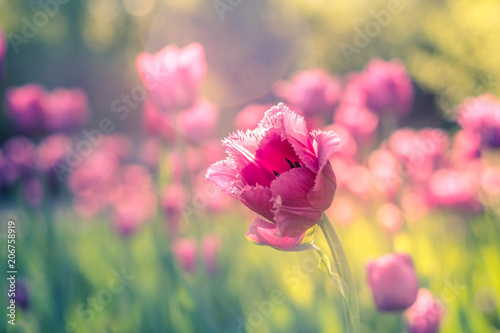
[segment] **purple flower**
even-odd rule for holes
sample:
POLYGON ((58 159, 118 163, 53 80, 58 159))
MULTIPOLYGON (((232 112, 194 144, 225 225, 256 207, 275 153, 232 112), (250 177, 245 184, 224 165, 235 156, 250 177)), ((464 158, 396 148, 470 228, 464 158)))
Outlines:
POLYGON ((412 305, 416 298, 419 286, 418 281, 411 258, 405 254, 400 254, 396 253, 383 256, 376 260, 369 262, 366 267, 368 281, 376 305, 379 311, 394 311, 403 310, 412 305))
POLYGON ((314 226, 321 220, 323 212, 331 205, 336 189, 336 179, 329 160, 337 149, 340 140, 334 132, 316 131, 309 132, 304 118, 296 114, 282 103, 267 111, 263 119, 255 129, 235 132, 222 142, 229 157, 212 165, 207 171, 206 178, 213 182, 228 194, 238 199, 249 208, 260 215, 250 227, 247 236, 251 240, 259 244, 267 245, 284 250, 298 250, 306 235, 306 231, 314 226))
POLYGON ((46 92, 42 86, 37 84, 28 84, 23 86, 9 89, 6 93, 6 100, 7 116, 12 119, 16 127, 23 132, 32 132, 41 131, 43 128, 44 115, 45 111, 44 100, 46 92))
POLYGON ((82 89, 76 88, 72 89, 58 88, 46 95, 45 104, 44 124, 47 131, 66 131, 78 128, 82 125, 86 123, 89 117, 89 108, 86 94, 82 89))

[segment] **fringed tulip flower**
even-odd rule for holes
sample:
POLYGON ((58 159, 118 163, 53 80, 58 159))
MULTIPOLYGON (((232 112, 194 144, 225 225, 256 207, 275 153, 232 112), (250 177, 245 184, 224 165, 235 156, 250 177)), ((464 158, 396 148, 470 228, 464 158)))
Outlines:
POLYGON ((175 257, 179 265, 185 272, 190 273, 194 273, 197 267, 197 245, 194 239, 188 238, 184 238, 175 240, 172 245, 172 250, 175 257))
POLYGON ((228 194, 238 199, 249 208, 260 215, 250 227, 247 236, 252 241, 258 244, 267 245, 284 250, 300 250, 308 239, 308 230, 315 226, 322 218, 323 212, 331 205, 336 188, 336 179, 329 160, 337 149, 339 144, 339 138, 334 132, 316 131, 309 132, 305 120, 283 104, 279 104, 266 112, 264 118, 255 129, 235 132, 223 141, 228 157, 224 160, 217 162, 208 169, 206 177, 228 194))
POLYGON ((205 77, 207 68, 205 60, 205 54, 204 49, 199 43, 192 43, 180 49, 175 46, 167 46, 155 54, 141 53, 136 60, 136 66, 140 77, 146 87, 149 91, 154 101, 160 108, 162 112, 166 113, 178 111, 189 108, 195 103, 198 98, 199 91, 205 77))
POLYGON ((376 260, 369 262, 366 267, 368 282, 376 305, 379 311, 396 311, 403 310, 411 306, 416 299, 419 286, 412 260, 408 255, 395 253, 383 256, 376 260))
POLYGON ((438 333, 440 322, 443 315, 443 311, 440 305, 436 301, 430 291, 422 287, 418 292, 417 298, 413 305, 405 312, 405 318, 409 333, 438 333))

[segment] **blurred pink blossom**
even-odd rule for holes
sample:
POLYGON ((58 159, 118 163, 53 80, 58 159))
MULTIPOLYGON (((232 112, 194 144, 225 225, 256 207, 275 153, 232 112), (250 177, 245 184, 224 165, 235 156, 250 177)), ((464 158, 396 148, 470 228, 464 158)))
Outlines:
POLYGON ((180 112, 177 117, 178 130, 189 139, 198 142, 208 139, 213 135, 218 124, 219 114, 218 110, 207 101, 205 100, 198 101, 190 107, 180 112))
POLYGON ((201 246, 202 250, 202 254, 204 261, 205 267, 209 275, 213 276, 216 272, 217 268, 217 261, 221 245, 221 240, 219 235, 215 234, 208 234, 203 237, 201 246))
POLYGON ((205 60, 205 52, 203 47, 197 43, 192 43, 180 49, 173 45, 166 46, 156 54, 142 53, 137 57, 136 64, 138 73, 143 83, 150 92, 153 100, 159 107, 163 113, 167 113, 190 108, 198 98, 200 88, 205 78, 207 67, 205 60))
POLYGON ((404 213, 405 220, 413 222, 420 220, 435 210, 435 203, 432 202, 429 192, 423 185, 418 186, 407 186, 403 191, 401 195, 401 206, 404 213))
POLYGON ((334 155, 347 156, 345 157, 355 158, 357 151, 357 144, 354 138, 351 133, 347 128, 340 124, 335 124, 327 126, 323 129, 326 131, 334 131, 339 136, 340 140, 339 146, 337 151, 334 155))
POLYGON ((8 140, 3 146, 4 158, 8 160, 15 169, 15 173, 16 177, 13 179, 28 177, 32 175, 34 171, 35 167, 35 147, 33 143, 28 139, 19 135, 8 140))
POLYGON ((172 244, 172 250, 175 257, 179 265, 185 272, 190 273, 194 273, 197 267, 197 245, 194 239, 188 238, 183 238, 181 239, 176 239, 172 244))
POLYGON ((16 127, 23 132, 35 132, 42 131, 44 122, 45 112, 45 101, 44 101, 46 92, 43 86, 36 84, 28 84, 20 87, 9 88, 6 93, 6 102, 7 116, 12 119, 16 127))
POLYGON ((71 147, 71 140, 68 136, 61 134, 53 134, 43 139, 39 144, 37 148, 36 155, 36 163, 39 170, 45 173, 50 171, 53 167, 55 163, 63 162, 68 152, 67 148, 71 147))
POLYGON ((206 177, 229 195, 238 199, 249 208, 264 218, 257 217, 250 227, 247 236, 251 240, 257 243, 285 250, 291 250, 298 246, 307 231, 321 220, 322 213, 331 205, 336 188, 336 182, 332 167, 329 161, 338 147, 339 139, 335 132, 315 131, 309 132, 304 118, 296 114, 282 103, 268 110, 256 129, 244 132, 238 131, 226 138, 223 142, 228 157, 214 164, 208 169, 206 177))
POLYGON ((312 69, 305 71, 299 72, 293 75, 291 82, 279 81, 274 84, 273 88, 274 94, 285 101, 293 109, 299 113, 307 117, 314 115, 331 115, 334 109, 337 105, 341 95, 342 87, 338 78, 330 75, 321 69, 312 69))
POLYGON ((360 142, 368 142, 373 139, 379 122, 379 116, 369 109, 362 105, 342 102, 336 111, 334 117, 334 123, 342 125, 349 130, 353 137, 360 142))
POLYGON ((402 170, 401 161, 391 152, 387 149, 381 148, 372 152, 369 157, 368 162, 369 167, 373 175, 373 180, 377 190, 387 198, 394 198, 402 183, 402 170))
POLYGON ((179 231, 179 225, 182 215, 186 209, 187 199, 184 187, 181 183, 176 182, 167 186, 163 192, 162 196, 161 201, 162 208, 165 215, 166 219, 167 230, 169 231, 169 235, 177 235, 179 231))
POLYGON ((489 147, 500 147, 500 102, 497 97, 491 94, 484 94, 478 97, 471 97, 465 100, 459 108, 458 122, 464 129, 474 131, 480 134, 482 138, 482 145, 489 147))
POLYGON ((329 209, 327 210, 327 214, 330 218, 332 222, 338 225, 346 227, 350 225, 353 221, 357 211, 355 203, 352 200, 345 196, 336 195, 336 197, 329 209))
POLYGON ((376 305, 379 311, 398 311, 403 310, 411 306, 414 302, 417 296, 419 285, 412 259, 406 254, 395 253, 385 255, 375 260, 368 262, 366 266, 368 282, 376 305))
POLYGON ((142 143, 140 151, 140 157, 141 161, 151 169, 154 170, 159 166, 160 160, 163 148, 163 144, 158 138, 154 137, 149 137, 142 143))
POLYGON ((356 104, 363 105, 379 114, 391 114, 395 115, 399 118, 403 118, 407 116, 411 109, 414 93, 411 79, 403 64, 397 60, 385 61, 376 59, 369 62, 361 73, 353 74, 348 78, 348 82, 344 92, 343 101, 352 104, 356 104))
POLYGON ((455 135, 453 139, 453 148, 452 152, 455 163, 459 164, 461 163, 465 163, 471 160, 479 158, 481 155, 481 135, 475 131, 469 130, 459 130, 455 135))
POLYGON ((53 90, 45 95, 45 104, 44 125, 46 129, 51 132, 56 131, 66 131, 76 129, 80 127, 88 121, 89 117, 89 109, 86 92, 79 88, 68 89, 64 88, 58 88, 53 90))
POLYGON ((147 98, 143 105, 143 121, 142 119, 143 128, 146 134, 156 136, 162 138, 167 142, 174 142, 176 134, 173 127, 174 119, 171 114, 165 114, 161 113, 152 98, 147 98))
POLYGON ((415 302, 405 313, 406 323, 410 333, 438 333, 440 322, 443 315, 443 311, 440 305, 436 301, 430 291, 422 287, 418 292, 417 298, 415 302))

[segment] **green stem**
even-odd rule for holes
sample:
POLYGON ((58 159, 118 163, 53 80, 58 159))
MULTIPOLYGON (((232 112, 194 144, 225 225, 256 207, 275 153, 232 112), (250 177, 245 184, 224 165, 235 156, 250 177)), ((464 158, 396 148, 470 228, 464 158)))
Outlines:
POLYGON ((337 286, 344 289, 341 291, 344 296, 343 301, 347 332, 350 333, 360 333, 360 327, 359 308, 355 284, 349 267, 348 261, 339 239, 331 223, 326 214, 323 214, 323 218, 320 222, 319 225, 324 235, 330 250, 336 271, 342 282, 342 284, 337 286))

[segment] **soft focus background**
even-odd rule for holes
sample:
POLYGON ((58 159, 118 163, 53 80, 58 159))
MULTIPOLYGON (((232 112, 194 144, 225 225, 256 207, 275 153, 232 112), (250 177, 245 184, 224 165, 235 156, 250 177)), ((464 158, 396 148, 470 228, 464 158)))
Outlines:
POLYGON ((343 332, 342 298, 330 280, 316 268, 318 259, 314 252, 283 252, 249 243, 244 234, 256 215, 203 179, 208 166, 225 157, 220 140, 236 129, 255 127, 268 107, 281 101, 306 117, 311 128, 334 129, 343 140, 333 164, 339 189, 328 213, 345 248, 358 289, 362 332, 435 332, 432 322, 440 322, 440 332, 500 332, 500 151, 500 19, 500 2, 493 0, 290 1, 200 0, 79 0, 0 1, 0 233, 2 270, 0 308, 7 307, 7 220, 17 220, 16 247, 16 326, 8 325, 2 312, 0 331, 19 332, 343 332), (368 261, 392 252, 404 252, 412 258, 420 287, 431 291, 437 315, 424 304, 406 313, 377 311, 365 268, 368 261), (168 45, 172 45, 164 57, 150 57, 168 45))

